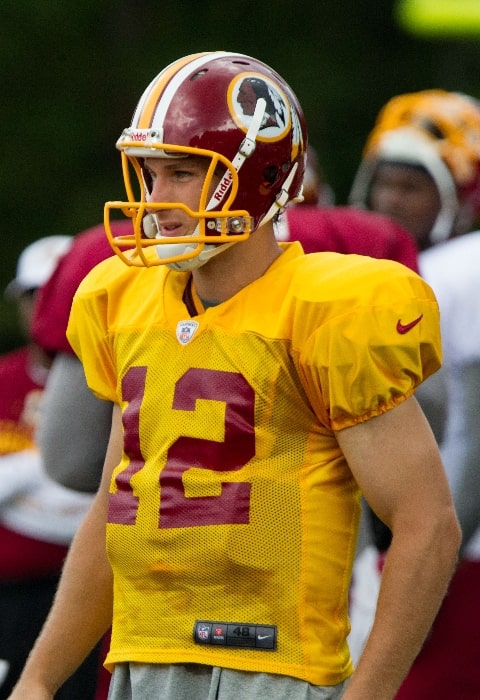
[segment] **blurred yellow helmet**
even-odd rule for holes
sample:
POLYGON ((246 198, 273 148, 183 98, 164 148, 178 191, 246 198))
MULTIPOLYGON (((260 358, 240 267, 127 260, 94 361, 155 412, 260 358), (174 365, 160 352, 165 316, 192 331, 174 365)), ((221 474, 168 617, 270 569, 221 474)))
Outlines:
POLYGON ((433 179, 439 192, 442 206, 430 235, 430 241, 434 243, 449 237, 461 210, 468 210, 471 220, 480 214, 480 104, 468 95, 436 89, 432 89, 397 96, 391 99, 380 112, 365 145, 362 161, 355 176, 349 200, 355 206, 368 206, 369 192, 377 165, 381 162, 398 163, 423 167, 433 179))

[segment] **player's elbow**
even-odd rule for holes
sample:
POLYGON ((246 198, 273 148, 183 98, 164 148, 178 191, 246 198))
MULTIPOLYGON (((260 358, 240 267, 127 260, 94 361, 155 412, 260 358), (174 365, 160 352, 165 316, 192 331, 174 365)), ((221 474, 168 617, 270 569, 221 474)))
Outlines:
POLYGON ((454 570, 458 560, 462 537, 461 528, 453 504, 449 503, 428 509, 428 508, 417 509, 414 514, 403 514, 394 520, 392 527, 393 539, 397 546, 405 546, 411 552, 416 552, 415 556, 424 563, 429 562, 431 568, 435 569, 439 577, 443 580, 448 580, 454 570))
POLYGON ((448 576, 449 572, 453 572, 457 564, 462 540, 462 534, 459 522, 453 506, 450 506, 439 513, 432 527, 430 538, 432 550, 435 552, 440 562, 441 568, 448 576))

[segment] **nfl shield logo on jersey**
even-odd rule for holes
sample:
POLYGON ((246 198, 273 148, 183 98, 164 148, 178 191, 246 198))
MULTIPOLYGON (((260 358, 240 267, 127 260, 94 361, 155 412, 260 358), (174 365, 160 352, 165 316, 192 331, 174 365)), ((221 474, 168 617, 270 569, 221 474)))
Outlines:
POLYGON ((195 321, 188 320, 184 321, 181 321, 177 324, 176 335, 179 342, 184 345, 188 343, 193 337, 199 325, 199 323, 195 321))
POLYGON ((207 625, 199 625, 197 631, 198 636, 200 640, 205 640, 205 641, 209 639, 210 631, 210 627, 207 625))

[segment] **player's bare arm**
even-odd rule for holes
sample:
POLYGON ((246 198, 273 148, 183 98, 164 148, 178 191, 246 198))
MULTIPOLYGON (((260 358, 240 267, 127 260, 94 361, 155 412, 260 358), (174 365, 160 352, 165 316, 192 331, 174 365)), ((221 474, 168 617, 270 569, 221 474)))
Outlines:
POLYGON ((8 700, 50 700, 111 625, 112 595, 112 575, 105 548, 105 533, 106 513, 111 472, 118 463, 121 452, 121 416, 119 406, 114 406, 112 428, 101 485, 90 510, 76 535, 66 561, 62 577, 54 604, 41 634, 34 647, 20 679, 8 700))
POLYGON ((460 531, 436 442, 416 399, 412 397, 383 415, 337 433, 338 441, 367 500, 379 516, 393 531, 393 539, 385 566, 374 626, 356 671, 345 694, 345 700, 385 700, 392 698, 422 645, 444 596, 455 566, 460 539, 460 531))

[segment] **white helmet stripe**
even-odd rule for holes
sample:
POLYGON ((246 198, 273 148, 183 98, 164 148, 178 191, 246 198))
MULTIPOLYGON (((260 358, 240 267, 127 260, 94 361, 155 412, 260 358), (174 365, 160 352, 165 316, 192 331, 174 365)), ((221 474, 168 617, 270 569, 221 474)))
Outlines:
POLYGON ((189 56, 184 62, 176 61, 168 66, 158 75, 154 78, 144 92, 136 108, 132 121, 132 128, 147 128, 162 129, 164 120, 172 99, 187 75, 195 70, 199 70, 213 59, 221 55, 238 55, 231 52, 208 52, 189 56), (159 80, 160 76, 164 76, 164 80, 159 80))

